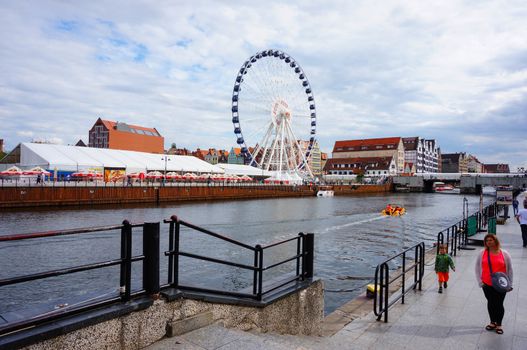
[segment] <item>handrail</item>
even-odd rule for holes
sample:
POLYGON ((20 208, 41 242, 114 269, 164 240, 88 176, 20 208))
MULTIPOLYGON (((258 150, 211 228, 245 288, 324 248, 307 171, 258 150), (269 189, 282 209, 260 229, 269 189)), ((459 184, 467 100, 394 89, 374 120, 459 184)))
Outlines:
POLYGON ((388 322, 388 311, 390 306, 401 300, 404 305, 404 296, 411 290, 422 289, 422 278, 424 274, 424 242, 421 242, 384 261, 378 265, 375 272, 374 297, 373 309, 378 321, 384 316, 384 322, 388 322), (390 279, 390 273, 388 263, 389 262, 402 256, 402 262, 399 274, 390 279), (401 278, 401 294, 389 301, 389 285, 398 279, 401 278), (406 282, 407 272, 413 270, 414 281, 407 289, 406 282), (407 259, 406 252, 414 251, 413 264, 409 266, 405 265, 407 259))
POLYGON ((164 252, 164 255, 169 257, 168 265, 168 283, 171 287, 183 290, 190 290, 200 292, 215 293, 239 297, 239 293, 231 291, 204 288, 180 284, 179 279, 179 257, 183 256, 203 261, 208 261, 214 263, 242 268, 253 272, 252 294, 247 294, 250 298, 261 301, 263 296, 271 291, 286 285, 294 281, 302 280, 313 277, 313 244, 308 242, 314 240, 314 235, 301 233, 296 237, 277 242, 272 243, 266 246, 256 245, 253 247, 225 236, 197 226, 188 222, 179 219, 174 215, 169 219, 164 220, 165 223, 169 223, 169 250, 164 252), (222 259, 214 258, 192 253, 181 251, 180 246, 181 234, 180 229, 181 225, 190 228, 235 245, 245 248, 253 254, 253 265, 248 265, 222 259), (264 291, 263 284, 263 272, 292 261, 296 261, 296 265, 294 277, 285 281, 269 290, 264 291), (280 261, 264 267, 264 251, 269 248, 288 243, 288 242, 297 241, 297 249, 296 254, 285 258, 280 261))
POLYGON ((211 231, 200 227, 188 222, 181 220, 180 221, 177 217, 173 219, 174 215, 171 219, 166 219, 162 221, 165 223, 169 223, 173 221, 177 221, 182 225, 214 237, 228 242, 245 248, 253 251, 256 249, 253 247, 248 245, 230 238, 211 231))
POLYGON ((439 250, 439 245, 443 244, 447 244, 449 248, 448 252, 454 256, 457 256, 457 251, 461 249, 472 249, 466 247, 468 243, 468 220, 471 216, 476 218, 476 231, 481 232, 488 221, 489 217, 493 217, 497 214, 496 205, 496 201, 479 210, 468 216, 468 210, 464 198, 463 207, 463 219, 448 228, 443 230, 438 233, 436 247, 437 253, 439 250), (446 235, 446 241, 445 238, 445 233, 446 235))
MULTIPOLYGON (((98 297, 94 300, 80 302, 74 305, 67 306, 58 311, 49 312, 23 320, 8 323, 0 326, 0 335, 36 325, 64 316, 73 315, 83 311, 92 310, 102 305, 106 305, 119 301, 128 302, 132 295, 141 295, 145 293, 151 293, 156 290, 156 282, 144 273, 155 267, 155 258, 151 260, 156 251, 147 247, 148 241, 155 237, 151 223, 138 223, 132 224, 125 219, 121 225, 114 225, 40 232, 25 234, 17 234, 0 237, 0 242, 11 242, 29 239, 42 238, 117 230, 121 229, 121 245, 120 258, 51 270, 2 279, 0 281, 0 287, 12 285, 59 276, 120 265, 120 287, 115 294, 98 297), (143 261, 143 288, 132 293, 131 288, 131 268, 132 262, 143 261), (132 227, 143 227, 143 255, 132 256, 132 227)), ((159 227, 157 227, 157 239, 159 242, 159 227)))
MULTIPOLYGON (((14 241, 19 240, 39 238, 59 236, 78 234, 85 233, 91 233, 121 229, 123 225, 111 225, 109 226, 103 226, 82 228, 62 230, 56 230, 39 232, 8 235, 0 235, 0 242, 5 241, 14 241)), ((131 227, 138 227, 143 225, 140 223, 131 224, 131 227)))

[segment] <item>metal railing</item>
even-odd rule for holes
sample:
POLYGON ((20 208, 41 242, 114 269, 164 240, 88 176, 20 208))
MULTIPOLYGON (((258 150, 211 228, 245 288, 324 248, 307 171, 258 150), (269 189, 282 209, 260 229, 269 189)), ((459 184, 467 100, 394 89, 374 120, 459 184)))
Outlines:
POLYGON ((16 241, 61 236, 86 234, 105 231, 120 230, 120 237, 119 258, 19 276, 0 279, 0 292, 2 287, 21 283, 115 266, 119 266, 119 291, 82 301, 73 305, 64 304, 52 311, 22 320, 0 325, 0 336, 22 329, 108 305, 127 302, 133 297, 158 294, 163 287, 176 287, 182 290, 210 293, 214 295, 253 299, 259 301, 267 294, 291 283, 313 277, 313 257, 314 235, 301 233, 296 237, 264 246, 258 245, 253 247, 183 221, 179 220, 173 215, 170 220, 164 220, 169 224, 169 250, 163 254, 168 257, 168 284, 160 285, 160 222, 132 224, 126 220, 120 225, 94 227, 23 234, 0 236, 0 242, 16 241), (253 272, 253 284, 252 293, 242 293, 225 291, 208 288, 197 288, 179 284, 179 256, 247 269, 253 272), (181 238, 179 230, 181 225, 204 233, 217 239, 231 243, 252 252, 254 265, 246 265, 182 251, 179 248, 181 238), (264 253, 267 249, 296 241, 296 251, 288 257, 271 265, 264 266, 264 253), (264 272, 292 261, 296 261, 295 272, 279 278, 277 283, 264 290, 264 272), (132 256, 133 236, 133 228, 143 227, 142 242, 142 255, 132 256), (133 262, 142 262, 142 273, 132 275, 132 266, 133 262), (132 280, 143 280, 140 289, 132 290, 132 280))
POLYGON ((301 233, 296 237, 263 246, 259 245, 251 246, 179 219, 176 215, 163 222, 170 224, 169 233, 169 250, 164 253, 168 258, 168 286, 182 290, 210 293, 228 296, 253 299, 261 301, 263 296, 293 282, 313 277, 313 264, 314 234, 310 233, 306 234, 301 233), (211 289, 181 284, 179 280, 180 270, 180 257, 186 257, 200 261, 207 261, 217 264, 231 266, 245 270, 252 271, 252 293, 245 293, 215 289, 211 289), (184 251, 180 249, 181 231, 181 225, 242 248, 252 256, 254 265, 249 265, 205 256, 184 251), (264 272, 292 261, 296 261, 295 274, 291 277, 283 279, 264 290, 263 276, 264 272), (288 243, 296 240, 296 254, 268 266, 264 266, 264 253, 267 249, 288 243))
POLYGON ((421 242, 386 260, 378 265, 375 272, 374 299, 373 309, 378 321, 384 316, 384 322, 388 322, 388 309, 399 300, 404 304, 405 300, 405 295, 411 290, 422 289, 422 278, 424 274, 424 242, 421 242), (399 269, 397 269, 398 274, 394 276, 390 276, 390 270, 389 263, 399 258, 402 260, 399 269), (391 284, 399 280, 401 284, 400 293, 392 296, 390 301, 390 292, 389 288, 391 284), (406 281, 409 272, 413 272, 413 283, 406 285, 406 281), (412 259, 411 265, 407 265, 407 259, 412 259))
POLYGON ((104 226, 65 230, 40 232, 35 233, 0 236, 0 242, 15 241, 71 235, 86 234, 105 231, 120 230, 121 239, 120 252, 120 258, 102 261, 81 265, 7 278, 0 280, 0 287, 65 275, 115 266, 120 266, 120 284, 119 293, 113 296, 97 298, 86 303, 80 303, 73 306, 64 306, 53 311, 29 319, 16 322, 12 322, 0 327, 0 335, 20 329, 36 325, 65 316, 71 315, 120 301, 125 302, 130 300, 131 296, 144 294, 153 289, 148 280, 143 279, 143 289, 132 293, 131 289, 132 267, 132 262, 143 261, 143 269, 155 269, 151 262, 156 260, 155 251, 144 245, 151 242, 151 238, 156 234, 155 229, 159 237, 159 223, 155 224, 150 223, 132 224, 126 220, 120 225, 104 226), (132 256, 132 229, 136 227, 143 227, 143 255, 132 256))
POLYGON ((484 231, 491 218, 495 217, 497 213, 496 202, 493 203, 477 211, 471 215, 468 215, 468 207, 466 207, 464 200, 463 213, 463 219, 448 228, 443 230, 438 233, 437 238, 436 250, 439 251, 439 245, 443 244, 447 244, 449 253, 457 257, 457 251, 461 249, 467 249, 467 247, 469 238, 472 234, 468 231, 473 230, 475 233, 484 231), (469 224, 471 220, 476 226, 469 229, 469 224))
POLYGON ((0 177, 0 187, 31 188, 48 187, 48 188, 95 187, 107 187, 111 188, 118 187, 182 187, 239 187, 284 188, 290 187, 294 188, 302 186, 288 183, 268 183, 261 181, 254 180, 250 181, 233 181, 229 180, 217 181, 195 180, 169 180, 165 181, 153 180, 140 180, 129 182, 125 180, 111 181, 106 181, 99 179, 76 179, 44 180, 37 182, 34 178, 22 179, 9 179, 0 177))

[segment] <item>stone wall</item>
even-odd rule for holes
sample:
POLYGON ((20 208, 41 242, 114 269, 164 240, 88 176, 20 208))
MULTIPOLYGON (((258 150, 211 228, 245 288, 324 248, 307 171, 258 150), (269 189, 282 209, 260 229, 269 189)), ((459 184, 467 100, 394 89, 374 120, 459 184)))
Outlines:
MULTIPOLYGON (((141 349, 163 338, 167 333, 167 329, 181 327, 185 328, 185 322, 191 322, 191 318, 204 313, 211 315, 211 323, 222 323, 225 327, 262 332, 272 332, 284 334, 320 335, 321 324, 323 317, 323 284, 319 279, 307 288, 287 296, 265 307, 252 307, 221 304, 185 299, 169 302, 162 299, 156 300, 152 306, 147 309, 91 326, 45 341, 23 348, 28 350, 69 349, 141 349)), ((182 333, 176 330, 176 334, 182 333)))

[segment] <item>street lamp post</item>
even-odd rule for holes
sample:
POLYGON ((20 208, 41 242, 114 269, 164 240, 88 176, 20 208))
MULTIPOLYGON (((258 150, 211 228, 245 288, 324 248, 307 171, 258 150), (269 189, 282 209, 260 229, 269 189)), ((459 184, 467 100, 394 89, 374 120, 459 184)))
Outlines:
POLYGON ((167 166, 167 162, 169 161, 168 156, 167 154, 164 154, 164 158, 162 158, 162 160, 164 159, 164 174, 163 181, 163 185, 164 187, 166 182, 167 166))

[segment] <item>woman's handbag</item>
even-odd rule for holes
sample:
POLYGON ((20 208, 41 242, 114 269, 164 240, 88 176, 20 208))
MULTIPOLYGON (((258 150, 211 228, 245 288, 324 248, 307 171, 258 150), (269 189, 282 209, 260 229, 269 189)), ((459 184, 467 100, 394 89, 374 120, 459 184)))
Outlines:
POLYGON ((509 278, 508 275, 502 272, 497 272, 493 273, 492 271, 492 267, 490 257, 490 251, 487 251, 489 270, 490 270, 492 286, 496 291, 503 294, 508 292, 512 290, 511 283, 509 278))

